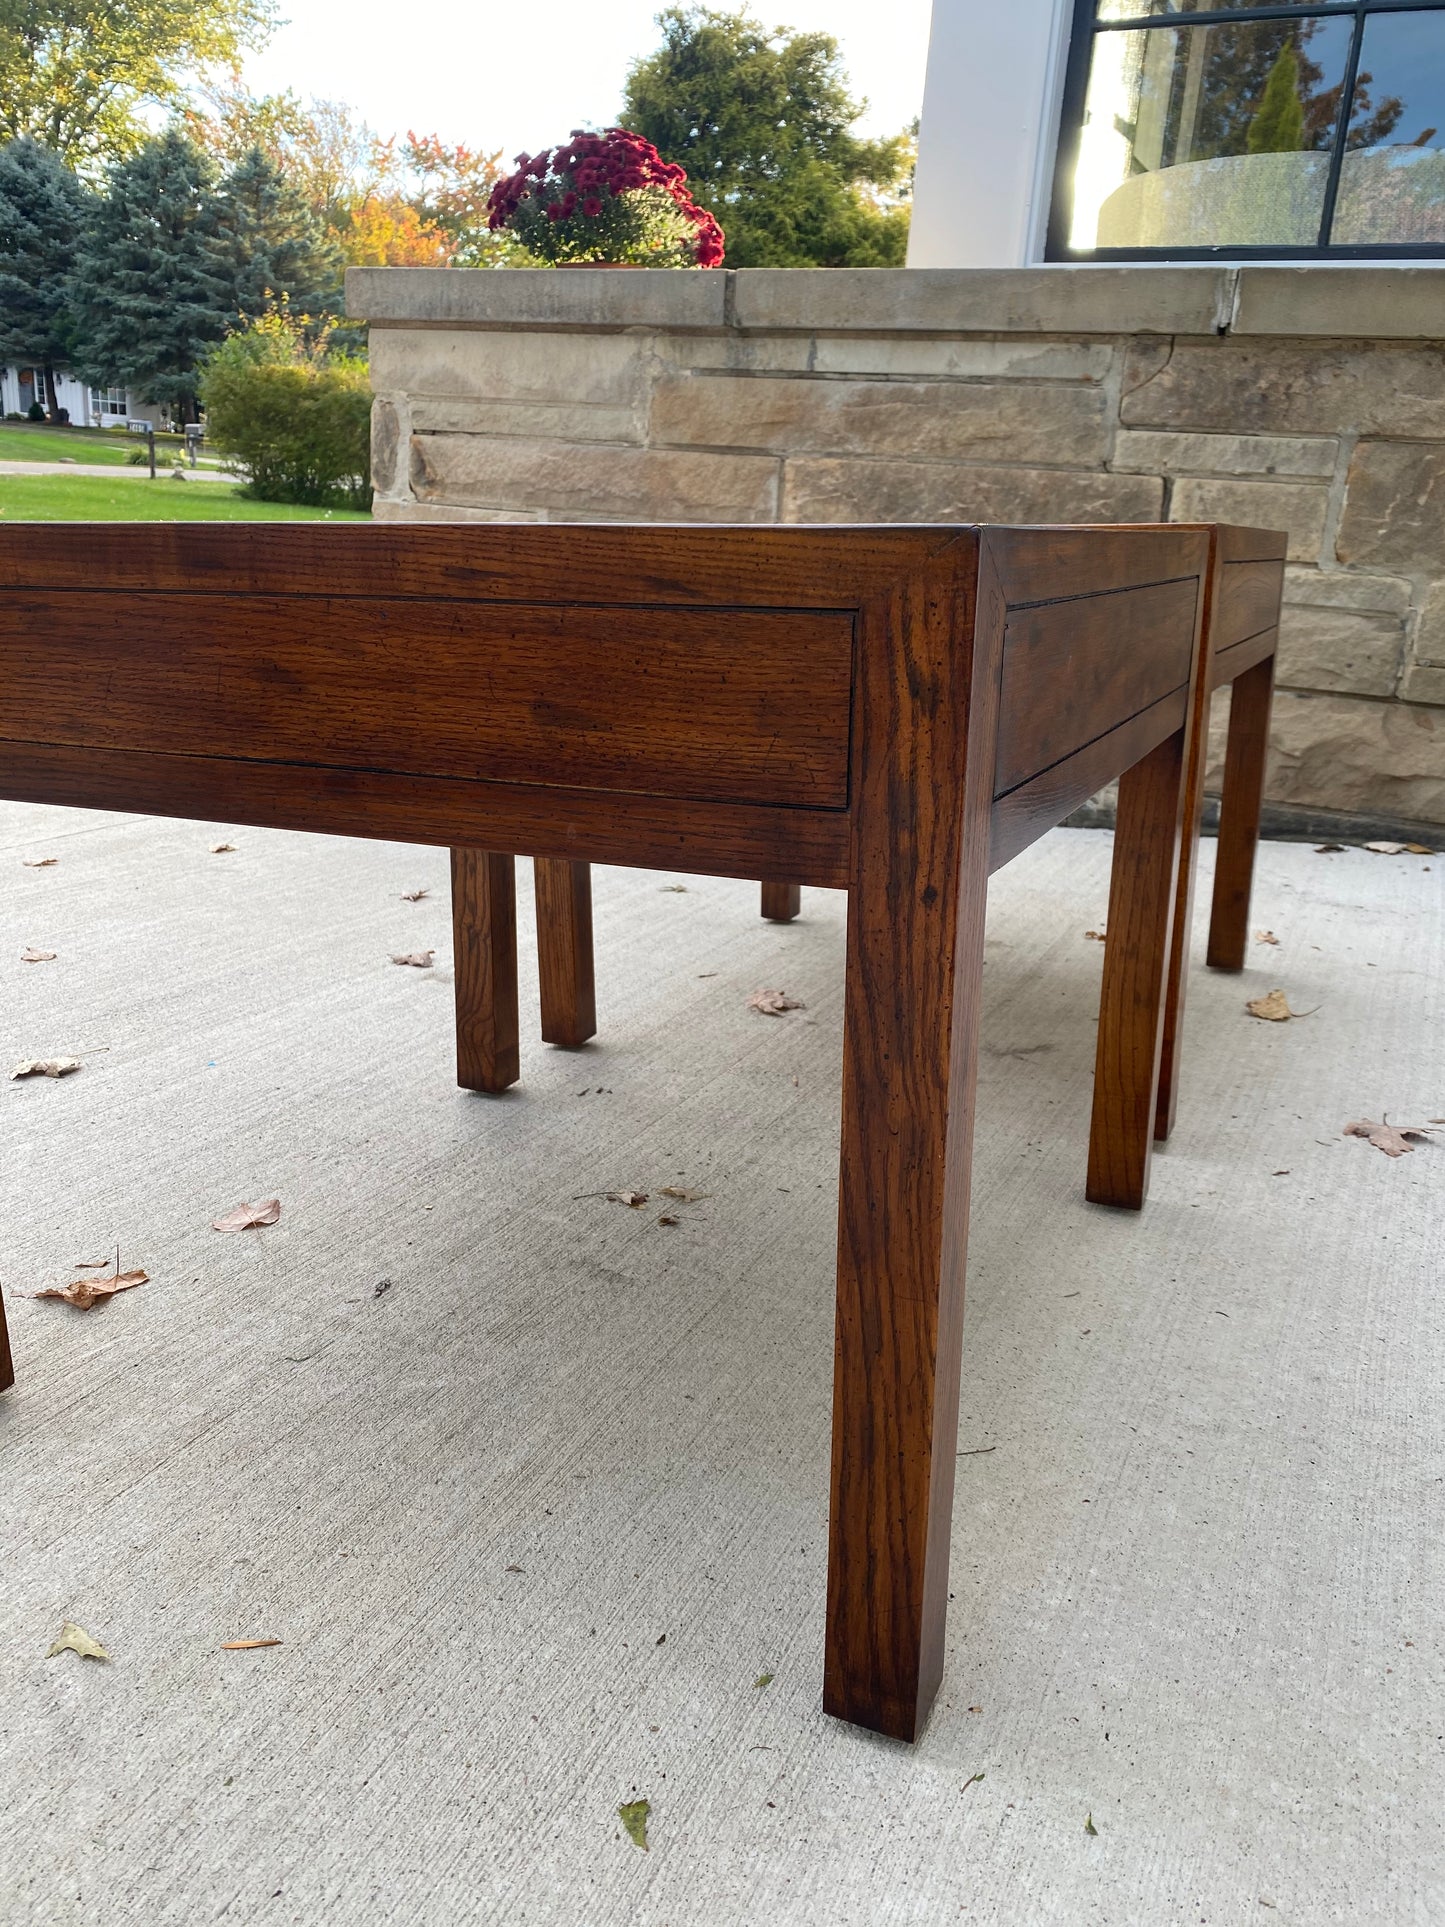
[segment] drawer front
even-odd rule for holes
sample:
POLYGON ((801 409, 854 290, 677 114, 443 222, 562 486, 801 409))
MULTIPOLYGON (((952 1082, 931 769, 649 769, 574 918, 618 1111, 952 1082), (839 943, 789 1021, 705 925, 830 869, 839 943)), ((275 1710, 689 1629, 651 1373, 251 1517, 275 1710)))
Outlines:
POLYGON ((1200 582, 1190 578, 1010 611, 1005 629, 995 796, 1002 795, 1058 763, 1189 682, 1200 582))
POLYGON ((626 608, 369 597, 157 594, 11 590, 0 601, 0 739, 451 777, 831 809, 847 808, 853 624, 847 612, 719 608, 626 608))
POLYGON ((1225 562, 1221 568, 1211 641, 1215 654, 1278 624, 1285 566, 1282 561, 1225 562))

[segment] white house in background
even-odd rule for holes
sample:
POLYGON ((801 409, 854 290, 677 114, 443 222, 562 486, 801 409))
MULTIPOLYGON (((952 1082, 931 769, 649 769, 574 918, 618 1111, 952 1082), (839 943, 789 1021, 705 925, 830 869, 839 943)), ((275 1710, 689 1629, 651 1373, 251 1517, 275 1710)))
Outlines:
MULTIPOLYGON (((55 371, 58 406, 68 411, 71 425, 85 427, 117 427, 134 418, 150 419, 160 426, 163 411, 133 391, 118 387, 98 388, 89 386, 61 368, 55 371)), ((0 416, 27 416, 33 403, 39 400, 43 407, 46 399, 43 370, 30 367, 0 367, 0 416)))
POLYGON ((1445 258, 1445 0, 1296 0, 1286 8, 1247 0, 934 0, 908 260, 911 267, 1017 267, 1047 262, 1184 260, 1305 262, 1445 258))

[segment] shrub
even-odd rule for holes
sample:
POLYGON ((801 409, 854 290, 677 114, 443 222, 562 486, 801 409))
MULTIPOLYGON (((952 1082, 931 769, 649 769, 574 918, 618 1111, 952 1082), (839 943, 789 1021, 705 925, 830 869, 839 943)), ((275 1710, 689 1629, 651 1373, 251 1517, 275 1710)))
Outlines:
POLYGON ((242 492, 257 500, 327 507, 369 509, 372 495, 369 477, 370 388, 365 360, 328 351, 328 329, 315 330, 305 317, 293 318, 284 308, 264 315, 217 346, 205 360, 199 385, 209 439, 247 478, 242 492))
POLYGON ((31 401, 25 417, 32 422, 43 422, 46 418, 45 409, 39 401, 31 401))
POLYGON ((724 236, 713 215, 693 202, 682 167, 664 162, 651 143, 621 128, 610 128, 600 135, 575 129, 569 144, 534 155, 518 155, 515 174, 497 183, 489 198, 489 228, 510 231, 534 257, 557 265, 596 262, 665 267, 715 267, 723 260, 724 236))

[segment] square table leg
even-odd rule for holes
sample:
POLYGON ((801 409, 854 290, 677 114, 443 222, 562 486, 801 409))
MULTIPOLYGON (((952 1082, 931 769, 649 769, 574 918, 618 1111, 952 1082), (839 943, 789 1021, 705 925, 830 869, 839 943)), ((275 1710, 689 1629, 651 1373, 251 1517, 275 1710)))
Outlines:
POLYGON ((1203 790, 1208 741, 1209 697, 1191 735, 1184 781, 1183 833, 1180 840, 1173 925, 1166 978, 1163 1024, 1153 1135, 1159 1143, 1167 1140, 1173 1128, 1177 1109, 1183 1024, 1191 944, 1193 908, 1204 795, 1203 790))
POLYGON ((1120 777, 1102 984, 1086 1194, 1089 1201, 1139 1209, 1146 1198, 1154 1129, 1166 986, 1172 939, 1183 811, 1187 727, 1167 738, 1120 777))
POLYGON ((761 906, 760 913, 763 919, 780 922, 792 922, 801 912, 801 888, 797 883, 764 880, 761 885, 761 906))
POLYGON ((562 1048, 579 1048, 597 1032, 592 927, 591 864, 567 859, 536 858, 534 868, 542 1039, 562 1048))
POLYGON ((0 1392, 8 1388, 15 1383, 15 1377, 6 1316, 3 1299, 0 1299, 0 1392))
POLYGON ((1249 911, 1267 764, 1268 737, 1275 659, 1271 654, 1240 675, 1232 685, 1210 928, 1206 964, 1228 972, 1243 969, 1247 945, 1249 911))
POLYGON ((496 1094, 517 1081, 520 1075, 516 940, 515 865, 513 856, 454 846, 451 852, 451 871, 458 1084, 467 1089, 496 1094))

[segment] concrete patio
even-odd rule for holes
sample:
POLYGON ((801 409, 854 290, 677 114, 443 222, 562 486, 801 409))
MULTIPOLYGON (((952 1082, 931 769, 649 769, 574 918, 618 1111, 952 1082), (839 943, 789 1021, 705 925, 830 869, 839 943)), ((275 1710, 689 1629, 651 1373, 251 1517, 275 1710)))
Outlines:
POLYGON ((4 1083, 3 1282, 20 1380, 0 1401, 5 1518, 0 1566, 0 1914, 7 1927, 270 1923, 694 1927, 694 1923, 1400 1923, 1444 1921, 1445 1534, 1445 1136, 1395 1161, 1340 1128, 1359 1116, 1417 1125, 1445 1113, 1445 859, 1263 845, 1253 923, 1276 933, 1240 978, 1193 971, 1181 1116, 1139 1220, 1081 1201, 1110 835, 1061 829, 996 879, 991 904, 947 1676, 930 1726, 913 1750, 831 1723, 820 1714, 844 902, 814 890, 796 926, 762 925, 752 884, 598 871, 599 1042, 571 1055, 535 1043, 535 966, 523 909, 524 1081, 503 1100, 454 1088, 444 851, 0 804, 5 1060, 91 1051, 78 1075, 4 1083), (117 1247, 151 1282, 86 1314, 26 1296, 117 1247), (279 1196, 279 1225, 226 1238, 208 1227, 233 1204, 279 1196), (109 1664, 45 1652, 68 1617, 106 1644, 109 1664), (785 988, 807 1008, 773 1020, 745 1007, 756 987, 785 988), (1303 1019, 1264 1024, 1243 1003, 1279 985, 1303 1019), (650 1853, 625 1838, 616 1808, 651 1800, 650 1853), (389 954, 432 948, 433 970, 393 967, 389 954))

